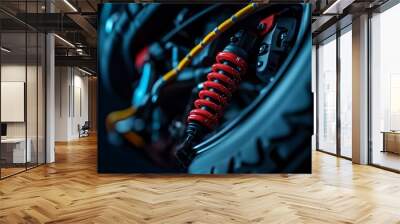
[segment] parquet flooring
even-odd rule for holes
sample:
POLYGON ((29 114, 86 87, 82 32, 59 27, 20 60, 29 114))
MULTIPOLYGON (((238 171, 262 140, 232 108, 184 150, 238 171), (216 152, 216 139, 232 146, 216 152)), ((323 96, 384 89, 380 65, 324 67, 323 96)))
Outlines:
POLYGON ((16 167, 18 168, 11 167, 7 167, 5 168, 1 168, 1 173, 2 177, 6 177, 20 172, 25 171, 25 167, 16 167))
POLYGON ((313 175, 261 175, 211 176, 168 176, 152 175, 96 174, 96 138, 91 137, 66 144, 56 144, 56 163, 39 167, 0 181, 0 223, 212 223, 375 223, 400 223, 400 175, 368 166, 352 165, 351 162, 318 152, 313 152, 313 175))

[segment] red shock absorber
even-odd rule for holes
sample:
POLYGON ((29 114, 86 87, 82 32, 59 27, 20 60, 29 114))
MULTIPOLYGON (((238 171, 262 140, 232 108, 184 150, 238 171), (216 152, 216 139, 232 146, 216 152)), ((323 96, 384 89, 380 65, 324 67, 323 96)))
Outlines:
POLYGON ((246 72, 247 66, 247 62, 236 54, 228 51, 224 51, 217 54, 216 59, 216 63, 212 67, 212 71, 207 76, 207 80, 203 84, 203 88, 199 93, 199 98, 194 103, 196 109, 193 109, 190 113, 187 120, 190 123, 195 122, 210 130, 211 130, 218 124, 219 120, 233 93, 237 88, 240 82, 241 78, 246 72))
POLYGON ((238 87, 243 76, 246 72, 248 66, 247 60, 257 40, 257 35, 249 30, 246 31, 242 30, 230 38, 230 43, 225 47, 223 51, 218 53, 216 57, 216 63, 212 66, 212 70, 207 76, 207 80, 203 84, 203 88, 199 93, 199 98, 194 103, 195 109, 191 110, 187 119, 188 123, 186 129, 186 139, 177 147, 176 156, 179 161, 185 168, 196 155, 196 151, 192 147, 204 134, 212 130, 217 126, 225 108, 228 104, 233 93, 238 87))

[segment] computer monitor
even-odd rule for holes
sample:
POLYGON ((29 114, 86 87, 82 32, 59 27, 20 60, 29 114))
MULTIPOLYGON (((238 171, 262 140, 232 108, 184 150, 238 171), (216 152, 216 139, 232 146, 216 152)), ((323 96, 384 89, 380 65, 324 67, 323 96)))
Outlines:
POLYGON ((1 136, 7 136, 7 124, 5 123, 1 123, 1 136))

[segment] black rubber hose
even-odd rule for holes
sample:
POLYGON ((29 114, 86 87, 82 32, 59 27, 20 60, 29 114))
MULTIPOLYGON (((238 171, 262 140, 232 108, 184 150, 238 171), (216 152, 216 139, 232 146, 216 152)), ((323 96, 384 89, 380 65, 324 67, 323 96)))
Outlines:
POLYGON ((214 10, 220 6, 220 4, 215 4, 201 11, 195 15, 191 17, 182 24, 180 26, 176 27, 165 35, 161 40, 161 42, 165 44, 166 43, 177 33, 193 22, 209 13, 214 10))

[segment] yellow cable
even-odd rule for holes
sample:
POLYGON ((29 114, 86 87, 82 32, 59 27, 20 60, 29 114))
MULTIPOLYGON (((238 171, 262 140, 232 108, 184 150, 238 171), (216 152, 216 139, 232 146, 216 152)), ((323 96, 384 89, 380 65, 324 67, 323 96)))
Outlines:
POLYGON ((135 133, 130 131, 131 132, 128 132, 122 135, 126 138, 126 139, 134 145, 139 148, 142 148, 145 144, 145 142, 141 136, 135 133))
MULTIPOLYGON (((109 131, 114 129, 117 122, 128 118, 132 116, 136 113, 136 109, 132 106, 125 109, 117 111, 115 111, 109 114, 106 119, 106 127, 109 131)), ((143 147, 145 142, 144 141, 142 137, 137 134, 133 132, 130 131, 126 133, 122 133, 126 140, 127 140, 131 143, 137 147, 143 147)))
POLYGON ((197 45, 181 60, 177 66, 165 74, 162 78, 165 81, 175 78, 184 68, 190 64, 192 59, 206 46, 222 33, 228 29, 233 25, 239 20, 243 18, 252 12, 257 8, 258 4, 254 3, 251 3, 246 6, 237 12, 232 16, 228 19, 223 22, 212 31, 204 37, 202 41, 197 45))
POLYGON ((108 130, 110 130, 114 128, 115 123, 119 121, 127 118, 134 115, 136 111, 136 109, 132 107, 129 107, 125 109, 112 112, 107 116, 106 121, 106 126, 108 130))

